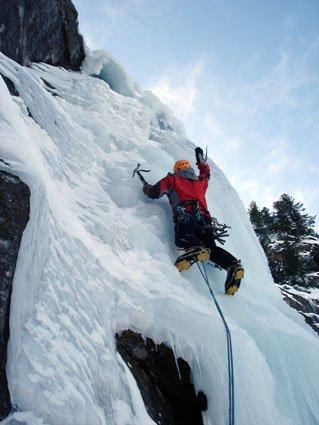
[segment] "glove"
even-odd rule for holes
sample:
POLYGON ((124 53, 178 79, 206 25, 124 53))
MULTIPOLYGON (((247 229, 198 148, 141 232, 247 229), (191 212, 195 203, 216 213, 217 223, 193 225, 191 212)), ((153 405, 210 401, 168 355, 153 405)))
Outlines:
POLYGON ((195 150, 196 162, 198 164, 203 164, 205 162, 204 159, 204 155, 203 150, 199 147, 198 146, 195 150))
POLYGON ((145 195, 146 194, 147 196, 147 193, 152 186, 151 184, 147 183, 145 184, 144 184, 142 189, 145 195))

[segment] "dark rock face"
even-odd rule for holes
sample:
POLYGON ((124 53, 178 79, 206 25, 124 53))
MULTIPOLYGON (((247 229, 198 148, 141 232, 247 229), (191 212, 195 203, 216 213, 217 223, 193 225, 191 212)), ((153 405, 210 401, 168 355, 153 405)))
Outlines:
POLYGON ((30 193, 29 188, 16 177, 4 171, 0 171, 0 419, 3 419, 8 414, 11 409, 10 398, 8 390, 5 370, 7 357, 7 344, 9 337, 9 325, 10 299, 13 279, 18 253, 23 231, 29 219, 29 207, 30 193))
POLYGON ((204 393, 200 392, 196 395, 195 390, 190 378, 191 370, 187 362, 180 358, 175 361, 173 351, 168 347, 163 344, 157 345, 149 338, 144 339, 141 335, 130 330, 126 330, 120 335, 116 333, 116 339, 117 349, 130 369, 141 392, 147 412, 150 416, 157 424, 166 425, 203 425, 203 421, 201 411, 207 410, 207 400, 204 393))
POLYGON ((298 311, 305 319, 305 320, 314 330, 319 336, 319 304, 318 293, 312 288, 294 287, 287 285, 282 286, 278 285, 280 288, 284 299, 290 306, 298 311))
POLYGON ((61 66, 67 69, 79 70, 85 55, 82 36, 78 32, 77 11, 70 0, 0 0, 0 51, 15 61, 27 67, 31 62, 43 62, 57 66, 61 66))

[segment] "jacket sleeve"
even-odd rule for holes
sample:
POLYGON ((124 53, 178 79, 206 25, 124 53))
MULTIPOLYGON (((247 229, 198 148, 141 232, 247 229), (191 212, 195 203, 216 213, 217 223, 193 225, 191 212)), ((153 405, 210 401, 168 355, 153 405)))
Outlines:
POLYGON ((199 179, 202 180, 206 180, 208 184, 208 182, 210 178, 210 168, 208 164, 206 163, 197 163, 198 168, 200 173, 199 175, 199 179))
POLYGON ((154 185, 148 185, 143 188, 144 193, 151 199, 155 199, 159 198, 165 194, 167 195, 172 189, 173 187, 173 177, 172 175, 168 175, 162 179, 154 185))

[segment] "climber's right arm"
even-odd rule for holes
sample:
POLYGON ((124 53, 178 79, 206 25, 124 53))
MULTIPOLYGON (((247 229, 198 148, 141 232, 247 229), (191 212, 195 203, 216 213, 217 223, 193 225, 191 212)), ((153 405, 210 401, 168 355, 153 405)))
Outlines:
POLYGON ((165 194, 167 195, 172 189, 173 185, 173 180, 174 176, 170 174, 169 174, 154 185, 147 184, 143 186, 143 191, 148 197, 152 199, 156 199, 159 198, 165 194))
POLYGON ((207 183, 207 185, 210 178, 210 168, 206 161, 207 158, 204 158, 204 154, 202 149, 198 146, 195 150, 196 162, 197 165, 200 173, 199 175, 199 179, 207 183))

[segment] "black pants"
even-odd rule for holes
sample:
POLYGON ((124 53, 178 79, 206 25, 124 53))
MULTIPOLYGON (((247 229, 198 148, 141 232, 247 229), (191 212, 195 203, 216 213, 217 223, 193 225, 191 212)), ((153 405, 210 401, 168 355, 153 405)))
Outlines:
POLYGON ((224 249, 216 245, 213 235, 213 229, 209 222, 204 218, 203 216, 200 223, 193 215, 189 214, 187 216, 187 220, 184 219, 180 220, 177 218, 174 219, 175 225, 175 242, 178 247, 186 249, 196 246, 204 246, 210 249, 211 254, 210 257, 211 261, 224 269, 226 269, 232 265, 236 264, 238 261, 234 256, 224 249))

